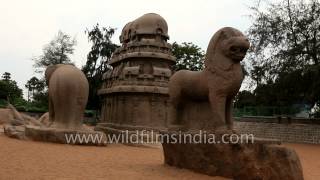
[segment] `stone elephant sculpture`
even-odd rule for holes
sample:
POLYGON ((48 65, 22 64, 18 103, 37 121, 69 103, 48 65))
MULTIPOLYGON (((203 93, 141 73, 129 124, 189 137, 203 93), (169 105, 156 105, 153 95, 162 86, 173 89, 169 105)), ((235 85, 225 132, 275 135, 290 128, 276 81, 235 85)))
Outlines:
POLYGON ((82 129, 83 116, 88 99, 89 90, 89 86, 88 81, 83 72, 79 69, 72 65, 67 65, 59 64, 57 65, 51 65, 46 69, 45 74, 46 79, 49 89, 49 119, 51 123, 50 127, 56 128, 69 129, 82 129))

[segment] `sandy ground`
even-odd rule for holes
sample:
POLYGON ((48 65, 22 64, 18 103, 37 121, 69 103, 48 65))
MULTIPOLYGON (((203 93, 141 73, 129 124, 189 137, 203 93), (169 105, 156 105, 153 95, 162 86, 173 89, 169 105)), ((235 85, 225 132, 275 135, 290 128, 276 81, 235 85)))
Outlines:
POLYGON ((319 180, 320 178, 320 145, 306 144, 283 144, 286 146, 296 150, 300 158, 300 159, 303 169, 304 176, 305 180, 319 180))
POLYGON ((76 146, 39 142, 25 141, 9 138, 0 134, 0 179, 62 179, 66 180, 77 179, 153 179, 202 179, 223 180, 226 178, 211 177, 186 170, 179 169, 164 165, 163 162, 162 151, 160 147, 135 147, 117 144, 103 147, 76 146))
MULTIPOLYGON (((25 141, 9 138, 0 133, 0 179, 62 179, 66 180, 73 179, 162 179, 203 179, 222 180, 226 178, 212 177, 195 173, 188 170, 179 169, 164 165, 161 147, 136 147, 121 145, 110 145, 106 147, 98 147, 76 146, 39 142, 25 141)), ((285 144, 287 146, 296 149, 301 159, 303 166, 306 180, 316 180, 320 179, 320 145, 285 144)))

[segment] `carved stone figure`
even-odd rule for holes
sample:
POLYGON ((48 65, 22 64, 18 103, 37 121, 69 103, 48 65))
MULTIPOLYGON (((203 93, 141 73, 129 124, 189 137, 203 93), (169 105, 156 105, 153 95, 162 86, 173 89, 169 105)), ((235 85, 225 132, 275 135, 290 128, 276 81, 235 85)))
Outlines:
MULTIPOLYGON (((72 65, 57 64, 59 65, 48 66, 45 73, 46 80, 48 84, 49 100, 49 113, 44 114, 38 121, 41 125, 35 126, 26 125, 23 132, 21 132, 26 139, 67 144, 92 145, 106 145, 107 141, 105 134, 102 132, 97 132, 83 125, 83 118, 89 92, 89 85, 85 76, 81 70, 72 65), (69 136, 79 136, 89 141, 82 141, 82 139, 74 139, 70 141, 69 136), (97 137, 101 138, 101 141, 96 141, 93 137, 97 137)), ((14 127, 8 130, 15 132, 19 130, 14 127)))
POLYGON ((72 65, 63 65, 53 65, 48 67, 45 73, 45 76, 48 83, 49 89, 49 120, 54 123, 50 126, 52 127, 70 129, 78 129, 82 128, 82 122, 85 109, 88 98, 89 88, 88 82, 85 76, 81 70, 72 65))
POLYGON ((202 71, 196 72, 185 70, 178 71, 170 78, 169 85, 169 92, 171 103, 174 105, 171 113, 171 118, 172 124, 181 124, 181 116, 179 119, 179 112, 185 102, 190 99, 197 101, 209 101, 212 113, 211 119, 204 123, 202 128, 214 128, 226 124, 229 129, 233 128, 231 117, 232 115, 232 101, 234 97, 238 92, 243 79, 243 74, 240 62, 245 56, 250 44, 247 38, 238 30, 230 27, 225 27, 216 32, 209 43, 205 59, 205 69, 202 71))
POLYGON ((220 176, 240 180, 248 180, 267 179, 280 180, 284 179, 299 180, 303 180, 303 175, 300 161, 295 151, 284 147, 278 146, 279 140, 272 140, 260 139, 253 137, 247 137, 247 141, 231 141, 236 137, 244 137, 233 131, 232 112, 232 100, 239 90, 243 79, 243 74, 240 62, 245 56, 250 44, 245 36, 239 31, 230 27, 225 27, 216 32, 209 43, 205 59, 205 68, 203 71, 195 72, 183 70, 176 73, 172 76, 169 82, 169 88, 170 100, 173 106, 171 110, 171 119, 174 128, 161 132, 169 139, 162 142, 165 163, 176 167, 189 169, 212 176, 220 176), (190 137, 198 142, 177 142, 177 137, 190 137), (202 130, 202 132, 210 132, 210 135, 205 136, 201 135, 196 130, 202 130), (213 135, 215 142, 209 143, 208 137, 213 135))
POLYGON ((36 126, 42 126, 43 124, 34 118, 24 113, 22 113, 18 112, 14 106, 8 103, 7 108, 3 109, 0 108, 0 127, 3 123, 3 129, 5 134, 9 137, 20 139, 26 139, 24 134, 25 128, 25 126, 29 125, 36 126))
POLYGON ((0 125, 4 124, 5 125, 12 125, 16 126, 25 125, 33 125, 38 126, 42 125, 37 119, 30 116, 24 113, 21 113, 17 111, 15 107, 11 104, 9 103, 6 108, 0 108, 0 125))

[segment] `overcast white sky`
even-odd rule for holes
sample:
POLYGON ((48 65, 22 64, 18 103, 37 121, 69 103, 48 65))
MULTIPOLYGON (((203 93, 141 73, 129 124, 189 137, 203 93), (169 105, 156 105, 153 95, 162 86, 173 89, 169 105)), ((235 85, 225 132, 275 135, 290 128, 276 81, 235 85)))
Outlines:
POLYGON ((39 74, 34 73, 32 57, 41 55, 43 46, 49 42, 56 35, 59 30, 76 37, 78 43, 75 49, 75 53, 71 58, 79 68, 85 63, 87 54, 90 48, 90 45, 84 32, 86 28, 92 28, 97 22, 102 26, 108 26, 117 28, 116 32, 113 38, 114 42, 119 43, 118 38, 123 26, 127 23, 146 13, 152 12, 157 13, 166 19, 169 27, 170 42, 193 42, 206 50, 207 45, 212 35, 220 28, 226 26, 231 26, 237 28, 242 31, 246 31, 251 24, 250 20, 247 16, 250 12, 247 6, 252 6, 255 1, 251 0, 174 0, 86 0, 0 0, 0 22, 1 26, 0 33, 0 73, 9 72, 12 74, 12 79, 16 80, 22 89, 26 81, 35 75, 40 76, 39 74))

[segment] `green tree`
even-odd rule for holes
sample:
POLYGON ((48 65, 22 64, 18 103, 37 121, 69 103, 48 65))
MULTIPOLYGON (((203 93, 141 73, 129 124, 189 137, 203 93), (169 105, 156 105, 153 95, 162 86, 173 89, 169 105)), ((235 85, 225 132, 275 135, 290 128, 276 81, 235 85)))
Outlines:
POLYGON ((43 92, 45 89, 46 85, 44 80, 40 80, 36 77, 35 76, 33 77, 29 80, 27 82, 25 85, 25 86, 28 90, 28 101, 30 101, 30 99, 36 100, 33 98, 38 95, 37 94, 41 93, 45 93, 43 92))
MULTIPOLYGON (((42 73, 45 68, 50 65, 61 64, 73 64, 69 56, 74 53, 74 47, 76 44, 76 40, 69 35, 66 34, 61 31, 59 31, 57 35, 42 49, 42 55, 33 58, 34 62, 35 62, 34 67, 36 68, 36 72, 40 72, 42 73)), ((25 86, 28 90, 28 101, 32 100, 32 105, 42 109, 46 109, 48 105, 48 94, 44 78, 39 79, 35 77, 32 77, 25 86)))
POLYGON ((57 35, 54 39, 50 41, 50 43, 44 46, 42 55, 32 58, 35 62, 34 66, 37 70, 38 72, 42 72, 44 68, 45 68, 50 65, 59 64, 73 64, 73 63, 68 55, 72 55, 74 52, 74 47, 76 44, 76 40, 70 36, 66 34, 61 31, 59 31, 57 35))
POLYGON ((23 94, 21 89, 18 86, 16 82, 17 81, 11 80, 11 78, 10 73, 7 73, 7 72, 2 75, 2 79, 0 81, 0 99, 7 100, 10 102, 13 102, 17 100, 18 99, 22 99, 23 94))
POLYGON ((33 102, 31 103, 32 107, 32 108, 39 109, 43 112, 43 111, 47 111, 48 109, 48 91, 46 90, 44 91, 40 91, 34 94, 33 97, 33 102))
POLYGON ((249 53, 248 58, 250 63, 250 76, 256 85, 255 94, 257 97, 257 103, 284 105, 289 105, 295 103, 307 103, 313 105, 320 102, 320 92, 319 88, 320 81, 319 76, 320 68, 319 64, 320 56, 320 5, 319 0, 302 1, 294 0, 286 0, 281 2, 269 3, 266 9, 261 10, 258 5, 251 8, 253 12, 252 16, 253 22, 247 33, 252 47, 249 53))
POLYGON ((245 90, 240 92, 239 92, 235 98, 234 107, 238 108, 242 108, 246 106, 252 106, 256 105, 256 98, 254 94, 249 91, 245 90))
POLYGON ((4 74, 3 72, 2 79, 6 81, 10 81, 11 79, 11 73, 7 72, 5 72, 4 74))
POLYGON ((202 70, 204 67, 204 59, 203 61, 204 55, 204 51, 198 46, 190 42, 184 42, 181 44, 176 43, 178 42, 174 42, 172 45, 172 52, 173 54, 176 58, 176 63, 173 68, 176 71, 184 69, 196 71, 202 70))
POLYGON ((92 109, 100 109, 100 99, 96 92, 101 88, 102 82, 102 75, 107 71, 112 69, 108 64, 111 58, 112 54, 119 45, 114 44, 111 39, 114 33, 115 29, 111 28, 101 27, 97 24, 90 30, 87 29, 85 32, 87 35, 89 41, 92 44, 91 49, 87 56, 87 60, 86 64, 82 68, 82 70, 85 74, 88 80, 90 85, 89 90, 89 98, 87 108, 92 109))

